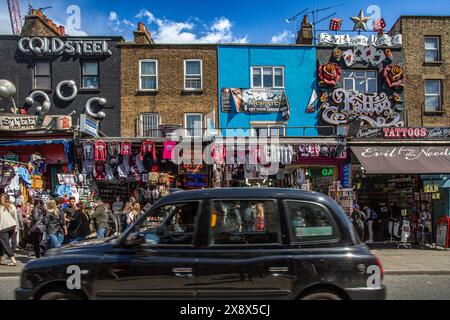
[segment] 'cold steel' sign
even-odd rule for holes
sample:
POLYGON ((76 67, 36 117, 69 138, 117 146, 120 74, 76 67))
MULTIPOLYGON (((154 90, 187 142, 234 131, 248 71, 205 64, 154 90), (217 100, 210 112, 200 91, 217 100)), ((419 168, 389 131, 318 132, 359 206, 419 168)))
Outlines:
POLYGON ((56 37, 48 38, 50 37, 24 37, 19 40, 18 47, 20 51, 28 55, 34 54, 39 56, 50 55, 61 55, 65 54, 70 55, 77 55, 81 56, 86 55, 110 55, 112 54, 109 48, 108 41, 104 39, 90 39, 68 38, 64 40, 56 37))

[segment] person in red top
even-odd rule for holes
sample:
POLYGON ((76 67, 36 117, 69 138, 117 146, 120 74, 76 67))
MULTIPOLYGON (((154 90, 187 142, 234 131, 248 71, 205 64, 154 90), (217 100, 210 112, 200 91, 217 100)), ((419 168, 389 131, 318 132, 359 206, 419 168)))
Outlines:
POLYGON ((107 151, 107 147, 105 142, 101 141, 98 141, 94 143, 94 160, 100 162, 106 162, 107 151))
POLYGON ((156 160, 156 149, 154 141, 148 140, 146 141, 144 141, 141 146, 140 159, 142 162, 144 159, 144 155, 150 153, 152 156, 153 160, 156 160))

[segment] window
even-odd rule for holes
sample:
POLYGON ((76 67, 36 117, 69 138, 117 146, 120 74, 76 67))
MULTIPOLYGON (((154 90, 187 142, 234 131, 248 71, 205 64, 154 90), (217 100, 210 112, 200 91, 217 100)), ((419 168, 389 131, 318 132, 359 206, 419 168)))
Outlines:
POLYGON ((274 124, 276 125, 253 125, 251 131, 251 136, 254 137, 262 137, 281 136, 279 137, 285 136, 285 127, 284 125, 280 125, 274 124))
POLYGON ((185 90, 202 90, 202 60, 185 60, 184 63, 185 63, 184 68, 184 76, 185 82, 184 86, 185 90))
POLYGON ((251 88, 284 88, 284 67, 252 67, 252 81, 251 88))
POLYGON ((440 38, 438 37, 425 37, 425 62, 439 62, 440 60, 440 38))
POLYGON ((183 203, 166 205, 155 209, 146 215, 146 217, 138 221, 131 231, 131 233, 140 232, 138 233, 143 233, 147 244, 172 245, 193 245, 195 228, 200 205, 200 202, 187 202, 183 203))
POLYGON ((211 219, 210 234, 210 245, 216 245, 239 244, 277 244, 281 243, 281 236, 279 219, 276 208, 276 201, 260 200, 217 200, 213 202, 213 210, 211 219))
POLYGON ((287 208, 288 218, 291 222, 292 229, 294 238, 294 242, 316 241, 325 240, 338 240, 337 228, 334 220, 326 209, 319 205, 311 203, 298 201, 286 201, 285 204, 287 208))
POLYGON ((157 61, 155 60, 141 60, 140 63, 140 84, 139 89, 142 91, 153 91, 158 89, 158 68, 157 61))
POLYGON ((345 90, 353 92, 357 92, 365 94, 377 94, 377 71, 349 70, 344 70, 343 74, 344 88, 345 90))
POLYGON ((82 89, 99 89, 99 63, 97 62, 82 62, 82 89))
POLYGON ((50 90, 51 88, 51 66, 50 61, 36 61, 35 63, 34 74, 34 79, 33 88, 36 89, 50 90))
POLYGON ((425 112, 437 112, 442 111, 442 105, 441 98, 442 100, 441 87, 441 81, 439 80, 425 80, 425 112))
POLYGON ((158 138, 159 136, 159 115, 156 113, 145 113, 140 115, 139 120, 139 137, 158 138))
POLYGON ((203 115, 199 113, 195 113, 191 114, 185 114, 185 122, 186 136, 189 137, 201 137, 202 135, 202 129, 203 115))

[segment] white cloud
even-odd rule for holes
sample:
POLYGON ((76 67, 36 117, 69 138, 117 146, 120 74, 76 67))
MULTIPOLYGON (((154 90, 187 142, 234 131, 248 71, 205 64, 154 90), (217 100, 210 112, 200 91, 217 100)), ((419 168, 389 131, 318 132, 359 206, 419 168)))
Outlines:
POLYGON ((113 11, 111 11, 109 16, 109 20, 112 21, 118 20, 117 19, 117 13, 113 11))
POLYGON ((289 31, 286 30, 281 33, 271 38, 271 42, 275 44, 289 43, 295 36, 293 32, 289 31))
MULTIPOLYGON (((205 24, 197 18, 194 17, 186 21, 174 21, 169 19, 156 17, 153 13, 144 8, 133 17, 142 20, 147 23, 147 29, 151 32, 152 36, 156 43, 228 43, 232 42, 237 43, 248 43, 248 39, 247 35, 243 37, 235 37, 232 31, 233 25, 231 21, 224 17, 217 18, 209 25, 205 24)), ((110 12, 110 27, 116 32, 128 32, 135 28, 135 24, 128 20, 120 18, 115 12, 110 12)))
POLYGON ((146 22, 150 24, 151 23, 155 22, 156 20, 153 14, 149 11, 145 9, 141 9, 141 10, 135 17, 135 18, 140 19, 146 18, 147 19, 146 22))

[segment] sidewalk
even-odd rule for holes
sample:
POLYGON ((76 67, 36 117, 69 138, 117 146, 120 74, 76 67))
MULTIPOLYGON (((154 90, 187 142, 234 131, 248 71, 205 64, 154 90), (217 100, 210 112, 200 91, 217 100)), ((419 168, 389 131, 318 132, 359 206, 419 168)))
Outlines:
POLYGON ((386 275, 421 275, 425 274, 430 275, 450 275, 450 251, 445 251, 441 249, 425 248, 417 248, 409 249, 389 247, 383 248, 378 246, 370 250, 376 255, 380 260, 384 268, 386 275))
POLYGON ((0 277, 11 277, 20 276, 20 274, 23 268, 26 263, 34 258, 34 255, 31 257, 28 256, 28 252, 26 250, 25 252, 16 254, 17 266, 11 267, 6 265, 10 263, 9 257, 8 259, 7 256, 4 256, 2 261, 0 265, 0 277))

